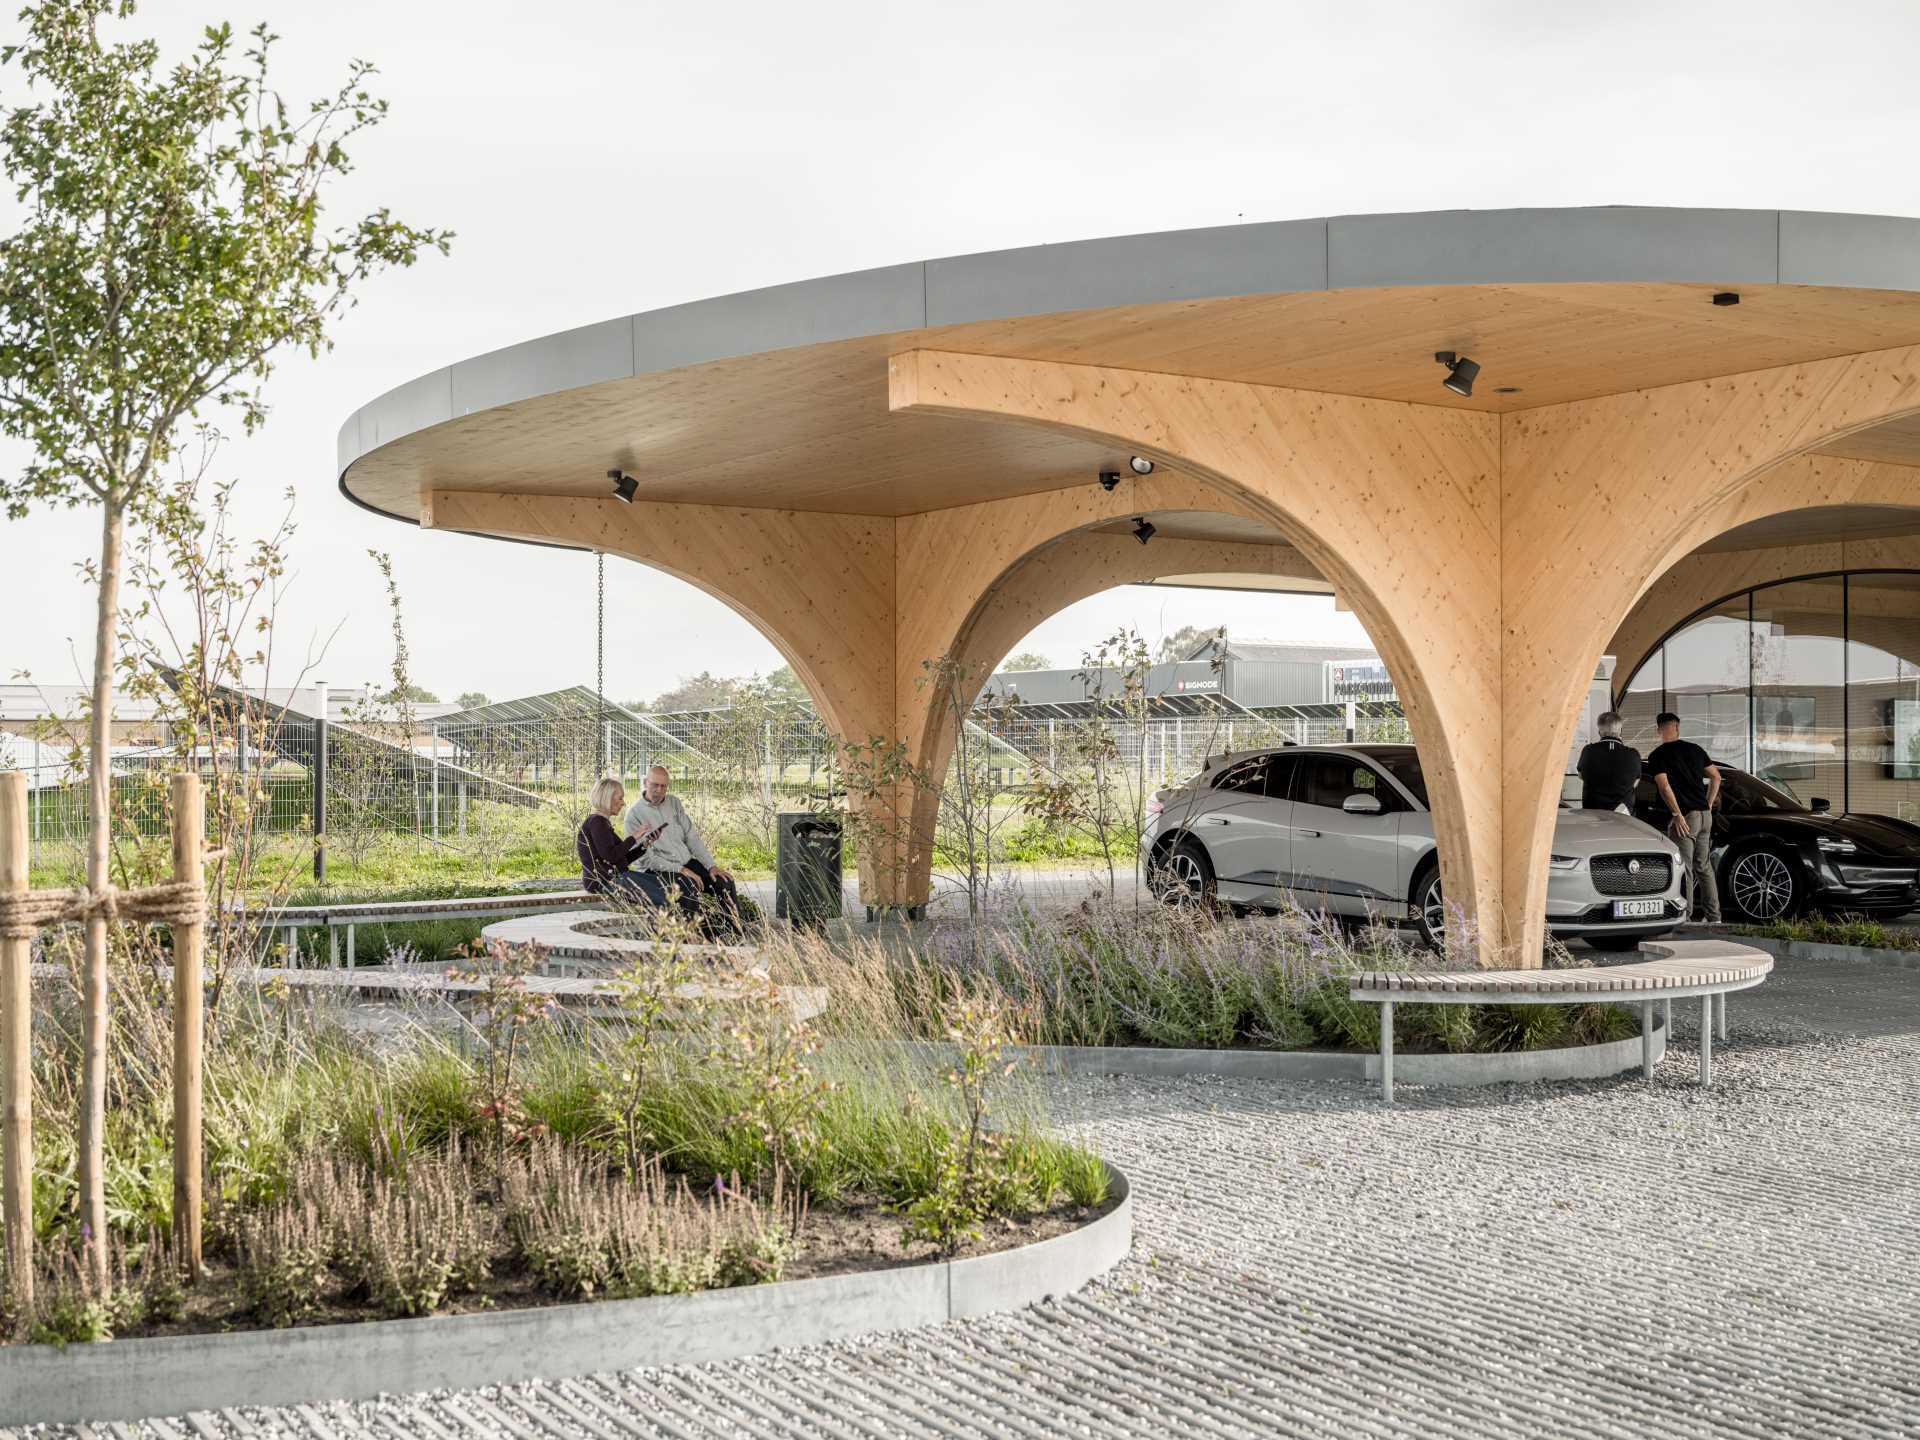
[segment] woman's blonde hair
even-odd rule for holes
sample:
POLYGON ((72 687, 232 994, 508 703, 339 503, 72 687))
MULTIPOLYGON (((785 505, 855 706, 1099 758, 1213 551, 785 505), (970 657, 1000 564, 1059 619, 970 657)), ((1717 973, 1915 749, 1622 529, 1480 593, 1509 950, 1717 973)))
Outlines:
POLYGON ((624 787, 619 779, 612 777, 603 777, 595 783, 590 792, 589 801, 594 813, 611 816, 617 807, 616 796, 623 795, 624 787))

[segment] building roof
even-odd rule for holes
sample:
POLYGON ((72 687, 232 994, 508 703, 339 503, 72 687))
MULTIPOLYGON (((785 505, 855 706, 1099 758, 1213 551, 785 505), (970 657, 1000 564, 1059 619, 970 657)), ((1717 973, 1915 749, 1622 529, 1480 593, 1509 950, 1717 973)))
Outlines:
MULTIPOLYGON (((1240 638, 1229 635, 1225 645, 1225 657, 1242 661, 1270 661, 1311 663, 1378 660, 1377 652, 1370 647, 1307 645, 1262 638, 1240 638)), ((1197 644, 1183 659, 1188 661, 1207 660, 1214 658, 1214 642, 1210 638, 1197 644)))
POLYGON ((355 410, 339 431, 336 469, 343 494, 380 514, 416 522, 423 488, 562 496, 602 496, 609 462, 636 476, 639 500, 894 515, 1060 488, 1062 478, 1125 465, 1124 447, 1037 427, 887 410, 889 358, 919 348, 1185 375, 1500 413, 1920 342, 1920 219, 1797 211, 1599 207, 1330 217, 1107 238, 913 263, 783 285, 605 320, 461 361, 412 380, 355 410), (1466 334, 1489 368, 1471 397, 1442 392, 1425 355, 1466 334), (1726 311, 1703 302, 1736 286, 1748 303, 1726 311))

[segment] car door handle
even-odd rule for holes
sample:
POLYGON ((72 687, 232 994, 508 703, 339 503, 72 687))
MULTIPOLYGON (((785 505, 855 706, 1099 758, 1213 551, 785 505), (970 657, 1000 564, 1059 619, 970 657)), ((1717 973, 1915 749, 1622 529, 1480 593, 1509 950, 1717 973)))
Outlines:
POLYGON ((1223 817, 1203 817, 1198 823, 1204 825, 1225 825, 1231 823, 1230 819, 1223 817))
POLYGON ((1297 828, 1292 832, 1296 835, 1312 838, 1320 838, 1322 831, 1315 829, 1297 828))

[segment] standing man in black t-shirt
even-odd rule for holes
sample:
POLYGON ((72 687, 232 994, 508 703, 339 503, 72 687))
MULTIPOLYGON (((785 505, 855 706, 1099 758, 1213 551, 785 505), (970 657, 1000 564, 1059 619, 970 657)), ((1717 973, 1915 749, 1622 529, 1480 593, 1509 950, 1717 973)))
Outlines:
POLYGON ((1691 870, 1695 918, 1718 924, 1722 917, 1711 860, 1712 816, 1721 786, 1721 773, 1703 748, 1679 738, 1680 717, 1672 712, 1663 712, 1655 718, 1662 743, 1649 756, 1646 766, 1672 816, 1669 828, 1691 870))
POLYGON ((1639 752, 1619 738, 1624 720, 1617 712, 1609 711, 1600 715, 1596 723, 1600 738, 1583 748, 1576 769, 1582 780, 1582 809, 1630 810, 1633 794, 1642 773, 1642 760, 1639 752))

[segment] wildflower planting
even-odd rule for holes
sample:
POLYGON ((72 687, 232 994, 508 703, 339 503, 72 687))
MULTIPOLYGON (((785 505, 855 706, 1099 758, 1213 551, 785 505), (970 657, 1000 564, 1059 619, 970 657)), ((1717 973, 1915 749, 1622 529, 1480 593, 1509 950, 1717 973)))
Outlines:
POLYGON ((100 1286, 85 1263, 76 1189, 74 1051, 82 1033, 77 985, 38 986, 34 1061, 36 1282, 30 1302, 0 1301, 0 1323, 9 1342, 78 1343, 121 1337, 344 1322, 699 1291, 989 1249, 1071 1229, 1106 1200, 1107 1173, 1096 1157, 1050 1132, 1035 1087, 999 1074, 954 1085, 942 1060, 863 1024, 856 1044, 796 1021, 776 988, 705 984, 697 1001, 687 988, 716 978, 670 937, 622 974, 612 1009, 587 1017, 534 1005, 524 983, 539 956, 496 948, 463 961, 462 974, 483 982, 459 1004, 425 996, 358 1006, 233 986, 223 995, 205 1068, 207 1240, 203 1270, 186 1277, 166 1242, 172 1199, 163 991, 124 953, 117 960, 107 1160, 109 1284, 100 1286))
MULTIPOLYGON (((1467 962, 1433 955, 1390 929, 1348 930, 1332 918, 1292 910, 1273 917, 1225 922, 1204 910, 1091 904, 1062 919, 1012 911, 990 926, 933 930, 908 946, 871 941, 831 944, 803 936, 782 942, 775 972, 797 983, 833 986, 830 1033, 842 1039, 893 1033, 949 1044, 956 1006, 1002 1017, 1010 1040, 1058 1046, 1378 1050, 1379 1008, 1349 998, 1348 977, 1358 971, 1469 967, 1467 962)), ((1636 1036, 1637 1017, 1619 1006, 1440 1006, 1410 1004, 1395 1007, 1395 1044, 1403 1053, 1538 1049, 1636 1036)), ((1574 964, 1564 950, 1555 950, 1548 964, 1574 964)))

